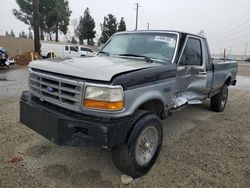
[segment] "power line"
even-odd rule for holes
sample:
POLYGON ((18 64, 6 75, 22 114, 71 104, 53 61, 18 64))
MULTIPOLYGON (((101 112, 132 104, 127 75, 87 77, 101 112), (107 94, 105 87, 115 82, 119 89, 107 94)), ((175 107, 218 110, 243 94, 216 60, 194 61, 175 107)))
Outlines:
POLYGON ((144 9, 141 5, 141 8, 143 15, 145 18, 148 23, 148 17, 145 11, 144 10, 144 9))
POLYGON ((244 56, 246 56, 247 53, 248 43, 247 41, 245 48, 244 56))
MULTIPOLYGON (((250 19, 248 19, 246 20, 240 24, 239 24, 235 26, 234 26, 228 30, 226 31, 228 32, 232 31, 237 28, 247 23, 249 23, 250 19)), ((226 32, 225 31, 225 33, 226 33, 226 32)))
POLYGON ((244 17, 250 14, 250 11, 247 12, 240 17, 233 21, 227 26, 224 28, 231 28, 232 25, 236 23, 238 23, 239 20, 242 20, 242 18, 246 18, 244 17))
POLYGON ((124 0, 125 3, 126 1, 126 3, 130 8, 134 9, 132 4, 127 0, 124 0))
MULTIPOLYGON (((246 42, 246 40, 242 41, 244 40, 232 39, 225 39, 221 36, 214 36, 210 37, 206 37, 210 40, 221 41, 229 43, 236 43, 241 44, 246 42)), ((249 41, 250 43, 250 40, 249 41)))
POLYGON ((142 6, 141 5, 141 9, 144 17, 146 21, 147 26, 147 30, 149 30, 149 25, 150 25, 148 17, 142 6))
POLYGON ((231 35, 227 35, 224 37, 229 38, 231 38, 229 37, 234 36, 246 31, 248 31, 250 28, 250 26, 248 26, 240 30, 230 34, 231 35))

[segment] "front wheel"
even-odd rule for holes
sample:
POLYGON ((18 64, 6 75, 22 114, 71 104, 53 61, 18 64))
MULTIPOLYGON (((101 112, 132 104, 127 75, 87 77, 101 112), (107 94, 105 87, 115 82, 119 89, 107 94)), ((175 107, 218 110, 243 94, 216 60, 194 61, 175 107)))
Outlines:
POLYGON ((228 89, 227 85, 225 85, 221 88, 220 92, 211 98, 210 107, 211 105, 211 110, 216 112, 220 112, 224 111, 225 108, 227 103, 228 95, 228 89))
POLYGON ((148 112, 146 112, 141 116, 139 117, 134 125, 133 129, 130 134, 128 140, 126 144, 117 146, 112 149, 112 155, 113 161, 117 168, 126 174, 131 176, 134 178, 139 177, 147 173, 151 169, 155 162, 159 154, 162 143, 163 134, 162 127, 158 118, 156 115, 148 112))

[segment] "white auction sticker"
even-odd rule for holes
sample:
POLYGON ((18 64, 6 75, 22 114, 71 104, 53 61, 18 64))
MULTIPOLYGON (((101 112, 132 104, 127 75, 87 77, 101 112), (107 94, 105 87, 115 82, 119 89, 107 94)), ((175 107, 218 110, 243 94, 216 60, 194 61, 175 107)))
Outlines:
POLYGON ((171 44, 174 42, 173 38, 168 37, 164 36, 156 36, 154 40, 157 41, 161 42, 165 42, 171 44))

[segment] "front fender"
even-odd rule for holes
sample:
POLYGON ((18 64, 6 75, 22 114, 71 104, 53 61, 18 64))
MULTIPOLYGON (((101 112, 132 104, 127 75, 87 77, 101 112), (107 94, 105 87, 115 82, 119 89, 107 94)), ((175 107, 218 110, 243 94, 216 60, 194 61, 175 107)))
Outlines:
POLYGON ((146 86, 129 90, 125 91, 125 109, 124 113, 128 115, 130 115, 134 113, 141 105, 148 101, 153 100, 157 100, 161 101, 164 106, 164 109, 170 106, 173 102, 174 92, 176 91, 175 86, 176 88, 176 80, 177 79, 173 78, 172 79, 162 80, 161 82, 157 83, 153 83, 146 86))
POLYGON ((165 108, 166 104, 165 106, 165 98, 163 94, 159 91, 147 91, 149 92, 141 93, 140 92, 139 97, 135 98, 135 100, 131 101, 126 101, 126 103, 127 103, 125 108, 127 108, 129 113, 132 114, 143 104, 146 102, 150 101, 151 100, 157 100, 161 101, 165 108))

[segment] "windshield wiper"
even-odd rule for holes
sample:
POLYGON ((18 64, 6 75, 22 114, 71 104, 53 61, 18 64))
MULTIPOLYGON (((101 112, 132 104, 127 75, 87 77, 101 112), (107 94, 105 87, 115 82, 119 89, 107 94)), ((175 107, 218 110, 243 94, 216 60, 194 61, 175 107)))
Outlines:
POLYGON ((100 51, 99 53, 104 54, 107 56, 110 56, 110 53, 104 51, 100 51))
POLYGON ((140 57, 144 58, 145 62, 153 63, 153 60, 149 57, 141 55, 133 54, 118 54, 118 56, 122 56, 133 57, 140 57))

